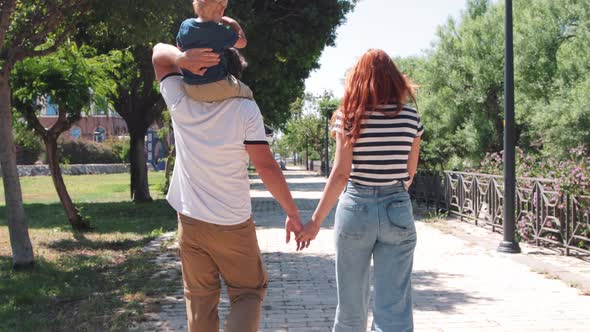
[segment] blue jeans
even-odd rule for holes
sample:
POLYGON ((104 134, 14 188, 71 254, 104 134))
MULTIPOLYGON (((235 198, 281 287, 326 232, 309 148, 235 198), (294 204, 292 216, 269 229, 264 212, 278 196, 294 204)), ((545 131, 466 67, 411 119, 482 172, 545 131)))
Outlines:
POLYGON ((383 187, 364 186, 350 182, 341 197, 337 208, 335 226, 336 254, 336 271, 338 294, 338 304, 333 332, 366 332, 370 285, 369 274, 371 257, 374 263, 374 329, 378 332, 400 332, 413 331, 412 299, 411 294, 411 278, 414 251, 417 238, 410 197, 402 184, 383 187))

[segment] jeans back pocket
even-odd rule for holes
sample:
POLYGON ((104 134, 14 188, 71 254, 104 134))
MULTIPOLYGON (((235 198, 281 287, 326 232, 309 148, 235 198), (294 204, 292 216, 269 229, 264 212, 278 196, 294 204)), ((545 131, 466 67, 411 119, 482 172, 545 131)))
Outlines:
POLYGON ((394 199, 384 206, 387 218, 381 224, 380 237, 382 241, 390 243, 399 243, 410 240, 415 241, 416 231, 416 225, 414 222, 414 213, 412 209, 412 203, 408 197, 394 199))
POLYGON ((353 240, 359 240, 367 233, 367 221, 369 212, 369 208, 367 204, 348 203, 348 202, 344 203, 340 202, 337 207, 336 213, 335 232, 338 237, 353 240))

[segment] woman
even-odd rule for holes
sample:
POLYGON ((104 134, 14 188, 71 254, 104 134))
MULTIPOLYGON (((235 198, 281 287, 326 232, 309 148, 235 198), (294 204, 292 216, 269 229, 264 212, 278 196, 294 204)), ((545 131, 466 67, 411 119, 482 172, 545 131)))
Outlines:
POLYGON ((366 332, 369 298, 369 270, 372 257, 374 264, 374 329, 380 332, 392 332, 413 331, 411 288, 411 275, 416 238, 416 233, 411 202, 407 190, 416 172, 420 147, 420 138, 424 130, 416 110, 403 105, 409 100, 415 101, 413 87, 386 53, 380 50, 368 50, 348 75, 345 94, 340 107, 333 119, 333 129, 337 142, 334 168, 326 186, 321 200, 311 219, 297 238, 299 249, 307 248, 319 231, 321 225, 342 192, 336 212, 335 230, 336 250, 336 272, 338 292, 338 304, 333 332, 366 332))

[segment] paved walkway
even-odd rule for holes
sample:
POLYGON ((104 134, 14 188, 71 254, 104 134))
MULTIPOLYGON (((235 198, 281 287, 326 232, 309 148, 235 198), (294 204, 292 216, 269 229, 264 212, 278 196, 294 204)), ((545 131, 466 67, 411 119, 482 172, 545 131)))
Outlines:
MULTIPOLYGON (((446 230, 418 221, 417 226, 419 237, 415 259, 414 280, 415 331, 590 331, 590 296, 582 296, 578 290, 542 271, 536 271, 520 259, 498 253, 492 248, 472 242, 464 236, 457 236, 446 230)), ((297 254, 293 245, 285 246, 282 225, 285 217, 258 179, 252 179, 252 193, 259 240, 271 281, 264 304, 260 331, 330 331, 336 305, 336 285, 334 275, 333 214, 327 220, 317 239, 307 251, 297 254)), ((161 312, 148 314, 149 321, 141 327, 145 330, 158 331, 186 331, 186 324, 178 261, 175 256, 168 254, 157 259, 164 272, 178 279, 179 289, 162 301, 161 312)), ((325 180, 302 171, 287 173, 289 183, 304 218, 308 218, 318 202, 325 180)), ((220 309, 222 323, 228 309, 228 300, 224 293, 220 309)), ((590 268, 590 264, 579 260, 568 261, 581 271, 590 268)))

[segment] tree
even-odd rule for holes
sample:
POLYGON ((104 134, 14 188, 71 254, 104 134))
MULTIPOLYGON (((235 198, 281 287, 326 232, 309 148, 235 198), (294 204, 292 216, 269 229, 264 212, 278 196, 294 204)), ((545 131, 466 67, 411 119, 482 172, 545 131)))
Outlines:
MULTIPOLYGON (((305 153, 308 166, 311 152, 311 160, 321 160, 322 167, 325 167, 326 157, 325 151, 326 115, 330 120, 332 112, 336 110, 340 103, 340 101, 336 99, 329 93, 325 93, 319 96, 307 95, 303 98, 298 98, 291 106, 291 110, 292 118, 288 121, 282 141, 293 151, 305 153)), ((327 157, 332 157, 334 150, 334 140, 329 138, 330 149, 328 149, 333 152, 327 157)))
POLYGON ((0 142, 0 164, 2 171, 7 210, 7 217, 13 256, 13 265, 15 269, 28 269, 34 264, 34 257, 23 206, 22 195, 17 169, 12 124, 11 88, 9 82, 13 68, 18 62, 30 57, 46 55, 55 51, 71 33, 77 23, 89 10, 90 0, 0 0, 0 142))
MULTIPOLYGON (((477 164, 486 153, 500 152, 503 148, 502 134, 503 130, 503 4, 480 0, 470 0, 466 11, 459 22, 451 21, 439 29, 438 39, 432 51, 418 61, 423 63, 419 66, 407 66, 420 86, 418 98, 427 130, 424 139, 424 157, 432 164, 447 164, 451 159, 455 159, 451 166, 477 164)), ((590 29, 590 6, 588 2, 572 0, 535 0, 527 2, 518 2, 515 7, 515 63, 517 143, 522 150, 566 157, 568 151, 577 146, 587 144, 590 125, 588 121, 588 87, 587 78, 590 73, 590 29)))
POLYGON ((310 160, 323 160, 323 120, 316 112, 315 114, 306 114, 298 118, 290 120, 286 126, 284 139, 287 141, 289 146, 294 150, 305 154, 308 165, 310 160))
POLYGON ((113 95, 114 82, 108 79, 107 68, 116 67, 108 56, 90 57, 94 51, 87 49, 79 50, 75 44, 67 44, 54 55, 42 57, 29 58, 16 65, 12 76, 13 96, 15 108, 20 115, 26 120, 29 126, 43 141, 45 145, 48 163, 56 190, 69 222, 75 231, 86 231, 92 229, 89 223, 81 214, 74 204, 66 188, 61 172, 58 153, 58 139, 62 133, 68 131, 81 117, 83 112, 89 112, 91 103, 104 103, 105 99, 100 97, 113 95), (38 117, 39 109, 43 105, 42 101, 50 97, 58 106, 58 116, 56 121, 49 129, 45 129, 38 117))
MULTIPOLYGON (((244 52, 251 64, 242 79, 253 88, 256 100, 260 106, 267 123, 282 128, 289 117, 288 111, 289 104, 304 91, 304 81, 312 70, 318 67, 318 61, 324 46, 334 44, 336 27, 344 22, 345 15, 354 7, 356 0, 287 1, 259 0, 232 2, 226 14, 237 19, 244 28, 249 38, 249 46, 244 52)), ((174 37, 182 20, 194 15, 190 1, 182 0, 168 1, 165 7, 157 0, 129 0, 124 2, 116 0, 104 0, 104 6, 96 9, 93 19, 86 22, 77 39, 105 52, 114 49, 126 49, 132 55, 118 84, 118 99, 115 103, 115 109, 126 121, 131 137, 131 193, 134 201, 151 201, 144 149, 144 139, 147 129, 160 117, 165 106, 153 82, 155 78, 151 63, 151 46, 158 42, 174 43, 174 37)))
POLYGON ((341 103, 339 99, 335 99, 332 93, 324 93, 318 103, 319 108, 321 117, 324 123, 324 137, 322 159, 321 167, 322 169, 322 174, 326 175, 330 172, 326 170, 328 164, 329 167, 330 162, 335 154, 335 149, 330 145, 334 145, 334 140, 329 138, 332 138, 331 131, 331 121, 334 113, 338 108, 341 103))
POLYGON ((260 106, 266 122, 277 128, 284 128, 291 115, 289 111, 290 104, 303 94, 305 81, 311 71, 319 67, 318 61, 325 46, 333 46, 336 36, 336 28, 345 21, 345 15, 354 9, 357 0, 307 0, 301 1, 248 0, 233 3, 229 8, 228 14, 237 18, 245 29, 249 39, 248 47, 243 51, 250 64, 242 79, 253 89, 256 101, 260 106))

